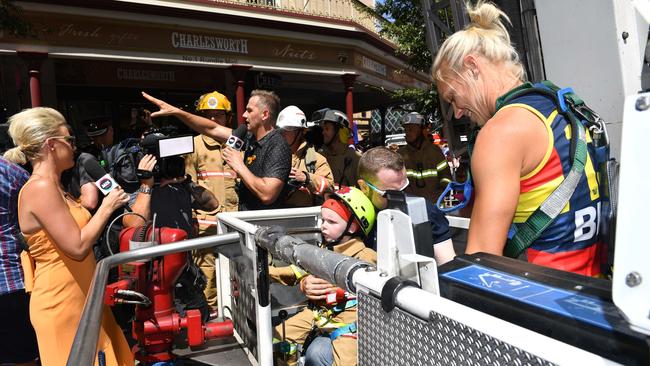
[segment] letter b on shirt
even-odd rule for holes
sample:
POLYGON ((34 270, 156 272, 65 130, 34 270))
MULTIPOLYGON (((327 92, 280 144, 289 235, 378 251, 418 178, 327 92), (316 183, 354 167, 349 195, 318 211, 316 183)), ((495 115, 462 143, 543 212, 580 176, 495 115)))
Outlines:
POLYGON ((596 207, 589 206, 575 212, 575 222, 574 241, 576 242, 590 240, 597 234, 598 236, 600 215, 600 207, 601 203, 599 202, 596 207))

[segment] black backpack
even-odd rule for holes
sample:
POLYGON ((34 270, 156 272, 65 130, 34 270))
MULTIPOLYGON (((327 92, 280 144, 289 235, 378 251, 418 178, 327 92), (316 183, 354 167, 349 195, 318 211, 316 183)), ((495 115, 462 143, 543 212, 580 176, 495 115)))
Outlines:
POLYGON ((140 140, 135 138, 128 138, 111 147, 100 152, 101 163, 104 168, 126 192, 131 193, 135 192, 138 188, 140 183, 136 173, 139 162, 143 155, 140 145, 140 140))

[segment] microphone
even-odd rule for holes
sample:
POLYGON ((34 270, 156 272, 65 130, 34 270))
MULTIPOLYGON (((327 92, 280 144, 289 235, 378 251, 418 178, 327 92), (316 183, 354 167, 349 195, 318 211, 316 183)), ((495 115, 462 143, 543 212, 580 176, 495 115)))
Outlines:
POLYGON ((120 185, 102 168, 96 160, 92 159, 87 159, 83 165, 88 174, 91 178, 95 180, 94 183, 97 187, 104 195, 108 195, 108 193, 120 185))
MULTIPOLYGON (((108 195, 112 190, 119 186, 119 185, 99 164, 95 159, 86 159, 83 164, 83 166, 87 172, 90 177, 95 181, 94 183, 98 189, 102 192, 104 196, 108 195)), ((129 212, 131 212, 131 208, 127 205, 123 207, 129 212)))
POLYGON ((247 131, 247 127, 244 123, 232 131, 232 135, 228 139, 225 144, 238 151, 242 151, 244 147, 245 142, 244 141, 247 131))

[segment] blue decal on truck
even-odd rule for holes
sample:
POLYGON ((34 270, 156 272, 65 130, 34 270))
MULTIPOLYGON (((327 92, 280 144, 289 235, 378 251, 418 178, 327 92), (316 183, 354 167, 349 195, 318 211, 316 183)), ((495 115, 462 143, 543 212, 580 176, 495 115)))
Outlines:
POLYGON ((613 329, 607 319, 608 315, 618 318, 618 314, 614 305, 597 298, 562 289, 552 287, 517 276, 498 271, 478 265, 472 265, 442 274, 442 276, 454 281, 531 305, 560 315, 579 320, 609 330, 613 329))

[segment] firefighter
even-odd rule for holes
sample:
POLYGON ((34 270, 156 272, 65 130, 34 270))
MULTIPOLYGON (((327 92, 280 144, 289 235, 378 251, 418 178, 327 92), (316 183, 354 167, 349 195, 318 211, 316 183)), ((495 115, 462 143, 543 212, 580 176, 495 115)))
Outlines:
POLYGON ((406 165, 407 176, 412 183, 404 190, 414 195, 423 197, 431 202, 435 203, 440 195, 451 180, 451 172, 447 161, 444 155, 438 146, 431 143, 426 137, 428 131, 428 127, 425 118, 420 114, 416 112, 407 113, 402 119, 402 123, 405 131, 405 137, 407 144, 399 148, 398 152, 402 157, 406 165))
MULTIPOLYGON (((236 174, 225 162, 222 157, 224 145, 205 135, 199 135, 194 138, 194 153, 186 155, 186 174, 190 175, 194 181, 214 194, 219 202, 218 208, 212 211, 194 210, 199 226, 199 236, 217 235, 216 217, 219 212, 225 212, 238 211, 238 196, 235 189, 236 183, 236 174)), ((231 104, 227 97, 215 91, 201 96, 196 103, 196 110, 205 117, 222 126, 230 126, 232 114, 231 104)), ((215 259, 213 248, 208 248, 194 253, 195 262, 207 277, 207 282, 205 293, 208 303, 212 309, 211 317, 217 317, 217 299, 215 259)))
POLYGON ((334 177, 334 184, 336 189, 342 186, 356 186, 357 179, 357 168, 360 156, 359 152, 348 146, 349 130, 349 122, 347 117, 342 111, 325 108, 312 113, 311 123, 319 125, 322 129, 324 146, 323 144, 322 152, 330 166, 334 177))
MULTIPOLYGON (((329 284, 326 295, 311 297, 309 306, 285 322, 284 327, 278 324, 274 333, 275 343, 281 340, 279 350, 284 356, 288 364, 295 364, 297 347, 303 345, 312 332, 316 332, 313 344, 324 340, 331 345, 331 351, 326 357, 330 365, 357 365, 357 303, 356 296, 329 284)), ((321 229, 323 246, 335 252, 375 264, 377 259, 376 251, 366 247, 362 240, 372 230, 376 217, 375 210, 372 203, 357 187, 344 187, 336 192, 322 204, 321 211, 323 222, 321 229)), ((286 285, 294 285, 299 283, 309 275, 299 267, 292 265, 269 273, 271 279, 286 285)), ((311 360, 306 360, 306 364, 312 364, 311 360)))
POLYGON ((276 126, 280 131, 292 150, 292 161, 290 178, 285 187, 286 196, 284 205, 288 207, 303 207, 320 205, 323 201, 323 193, 327 190, 332 188, 334 184, 332 172, 324 156, 316 152, 314 145, 306 140, 307 124, 305 114, 297 106, 288 106, 279 113, 276 126))

